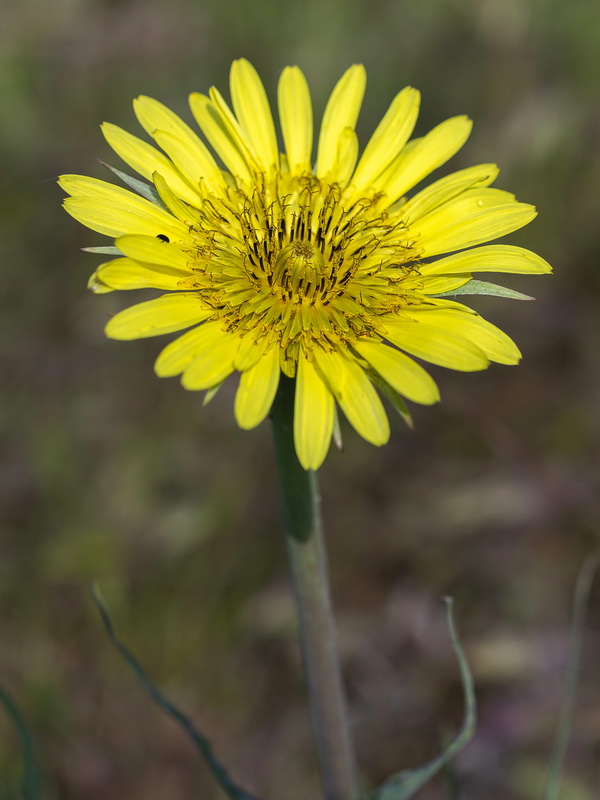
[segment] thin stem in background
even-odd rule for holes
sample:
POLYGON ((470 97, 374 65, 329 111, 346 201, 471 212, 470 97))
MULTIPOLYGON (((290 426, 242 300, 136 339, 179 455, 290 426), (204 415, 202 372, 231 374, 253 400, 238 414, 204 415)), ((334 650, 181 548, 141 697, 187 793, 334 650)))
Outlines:
POLYGON ((18 707, 4 688, 0 686, 0 706, 4 707, 16 730, 20 740, 24 765, 24 771, 22 787, 23 800, 40 800, 42 791, 42 774, 36 756, 35 748, 32 737, 27 724, 18 707))
POLYGON ((565 686, 550 769, 543 795, 543 800, 557 800, 559 795, 560 779, 567 752, 573 722, 584 640, 586 618, 592 586, 598 566, 598 557, 591 557, 585 561, 578 576, 573 603, 571 639, 571 644, 565 679, 565 686))
MULTIPOLYGON (((97 586, 93 593, 94 601, 99 611, 106 630, 113 644, 121 656, 131 669, 141 685, 158 706, 179 725, 185 734, 189 737, 204 760, 215 780, 231 800, 257 800, 257 798, 236 784, 225 767, 216 757, 209 741, 195 726, 190 717, 173 704, 152 681, 138 660, 124 643, 118 638, 113 623, 97 586)), ((26 795, 25 800, 30 800, 26 795)))

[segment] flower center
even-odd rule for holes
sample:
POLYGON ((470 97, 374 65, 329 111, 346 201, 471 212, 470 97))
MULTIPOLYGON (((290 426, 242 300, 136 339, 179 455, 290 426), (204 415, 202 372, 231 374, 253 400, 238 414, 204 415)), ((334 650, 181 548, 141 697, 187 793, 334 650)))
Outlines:
POLYGON ((340 188, 322 183, 313 176, 277 175, 273 180, 260 182, 250 196, 232 187, 225 198, 207 197, 192 228, 196 243, 190 255, 194 276, 181 283, 182 288, 195 289, 215 310, 215 315, 222 318, 226 329, 280 346, 282 370, 292 376, 301 347, 310 359, 315 346, 328 350, 351 345, 359 337, 376 335, 380 317, 407 305, 409 292, 402 285, 406 277, 418 271, 417 257, 403 221, 397 213, 379 210, 377 198, 365 198, 349 206, 344 205, 340 188))
POLYGON ((325 266, 322 253, 308 241, 295 241, 283 247, 275 261, 272 278, 273 284, 279 286, 289 297, 293 301, 294 297, 311 299, 315 297, 318 290, 323 284, 325 266))

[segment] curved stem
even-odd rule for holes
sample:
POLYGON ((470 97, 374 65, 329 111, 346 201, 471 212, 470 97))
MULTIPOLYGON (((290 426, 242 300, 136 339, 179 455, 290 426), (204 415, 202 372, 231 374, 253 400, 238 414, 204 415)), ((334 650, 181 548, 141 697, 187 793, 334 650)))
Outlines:
POLYGON ((320 507, 320 499, 316 472, 303 470, 297 458, 293 438, 294 380, 282 377, 272 412, 274 439, 285 525, 287 547, 295 595, 303 662, 308 684, 311 712, 319 759, 322 784, 326 800, 357 800, 358 791, 354 757, 348 727, 346 704, 337 650, 320 507))

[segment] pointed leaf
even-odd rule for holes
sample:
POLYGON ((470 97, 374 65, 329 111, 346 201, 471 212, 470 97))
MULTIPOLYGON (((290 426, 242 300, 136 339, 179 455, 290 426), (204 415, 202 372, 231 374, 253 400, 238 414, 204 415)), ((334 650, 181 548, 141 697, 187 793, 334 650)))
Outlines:
POLYGON ((336 407, 334 407, 334 418, 332 438, 336 446, 341 453, 344 449, 342 433, 339 420, 339 415, 336 407))
POLYGON ((123 181, 127 185, 146 199, 163 209, 168 210, 161 199, 155 187, 145 182, 133 177, 102 161, 100 163, 123 181))
POLYGON ((405 423, 411 430, 415 427, 409 410, 402 396, 377 372, 374 369, 367 367, 365 371, 372 382, 376 387, 390 402, 394 408, 400 415, 403 419, 405 423))
POLYGON ((537 299, 509 288, 494 284, 489 282, 476 280, 471 280, 461 286, 452 290, 431 296, 436 297, 440 297, 462 295, 486 295, 502 297, 518 300, 529 301, 537 299))
POLYGON ((122 256, 124 255, 117 247, 113 246, 101 246, 99 247, 89 247, 81 248, 84 252, 88 252, 97 254, 101 254, 122 256))
POLYGON ((215 396, 225 381, 222 381, 206 391, 202 403, 203 407, 204 406, 208 405, 215 396))

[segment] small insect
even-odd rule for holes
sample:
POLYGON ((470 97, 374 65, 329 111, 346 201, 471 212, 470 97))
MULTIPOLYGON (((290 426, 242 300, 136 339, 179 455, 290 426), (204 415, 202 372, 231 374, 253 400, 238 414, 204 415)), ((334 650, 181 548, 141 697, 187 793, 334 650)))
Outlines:
POLYGON ((163 234, 158 234, 156 238, 157 238, 164 242, 169 243, 170 241, 169 237, 163 234))

